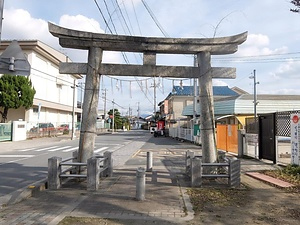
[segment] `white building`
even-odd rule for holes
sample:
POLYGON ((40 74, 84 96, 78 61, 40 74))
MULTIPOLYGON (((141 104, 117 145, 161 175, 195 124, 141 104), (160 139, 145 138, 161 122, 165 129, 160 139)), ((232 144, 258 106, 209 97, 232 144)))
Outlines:
MULTIPOLYGON (((77 108, 77 88, 72 88, 77 85, 77 79, 82 79, 81 75, 77 75, 59 74, 59 63, 70 61, 67 56, 43 43, 37 40, 26 40, 24 41, 18 41, 19 45, 26 56, 31 66, 30 78, 36 91, 33 102, 32 108, 25 110, 23 107, 18 109, 9 109, 8 114, 8 121, 12 121, 21 119, 27 121, 27 130, 39 123, 52 123, 55 127, 61 124, 72 124, 72 120, 73 110, 75 113, 75 123, 77 120, 77 115, 80 115, 82 111, 80 108, 77 108)), ((12 41, 1 41, 0 52, 2 53, 9 45, 12 41)))

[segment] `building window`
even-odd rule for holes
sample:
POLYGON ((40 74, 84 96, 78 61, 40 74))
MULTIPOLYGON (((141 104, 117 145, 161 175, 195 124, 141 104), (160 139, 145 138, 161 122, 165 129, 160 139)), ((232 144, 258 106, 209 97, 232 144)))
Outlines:
POLYGON ((38 113, 38 107, 34 108, 33 109, 33 113, 38 113))

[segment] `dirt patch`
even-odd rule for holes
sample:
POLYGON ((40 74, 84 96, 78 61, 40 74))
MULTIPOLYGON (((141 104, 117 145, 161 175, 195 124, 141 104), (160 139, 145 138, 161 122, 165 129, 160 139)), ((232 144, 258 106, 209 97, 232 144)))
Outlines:
POLYGON ((57 225, 142 225, 172 225, 177 223, 175 223, 170 222, 166 221, 154 220, 133 220, 127 219, 129 220, 123 219, 122 220, 116 219, 97 218, 79 217, 66 217, 57 225))
MULTIPOLYGON (((188 194, 192 203, 195 214, 194 219, 185 223, 181 222, 180 224, 192 225, 207 224, 224 224, 228 225, 245 224, 275 225, 279 224, 298 225, 300 220, 300 180, 279 171, 274 170, 270 171, 263 171, 264 174, 295 184, 295 188, 285 189, 280 189, 256 180, 245 175, 246 182, 239 188, 234 189, 215 187, 193 188, 188 189, 188 194), (253 182, 259 182, 254 185, 253 182)), ((178 223, 156 220, 125 220, 98 218, 67 217, 58 224, 61 225, 80 225, 84 224, 97 225, 95 224, 106 225, 133 225, 144 224, 142 225, 158 224, 162 225, 169 224, 178 224, 178 223)))
POLYGON ((188 192, 195 211, 195 218, 186 224, 192 225, 201 224, 226 224, 230 225, 237 224, 286 224, 293 225, 299 224, 300 218, 300 206, 299 199, 300 195, 297 191, 285 190, 280 189, 267 185, 262 184, 262 185, 256 188, 252 188, 245 186, 239 189, 201 188, 197 188, 189 189, 188 192))

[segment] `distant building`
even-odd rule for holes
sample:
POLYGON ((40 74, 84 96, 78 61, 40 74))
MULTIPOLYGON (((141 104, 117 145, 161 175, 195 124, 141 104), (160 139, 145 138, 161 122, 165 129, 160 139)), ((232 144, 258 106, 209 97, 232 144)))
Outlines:
MULTIPOLYGON (((217 100, 215 100, 214 105, 214 111, 215 119, 219 122, 226 124, 237 124, 241 125, 241 128, 245 126, 245 119, 254 116, 254 96, 250 94, 244 94, 239 96, 234 96, 217 100)), ((287 111, 300 110, 300 95, 268 95, 264 94, 262 95, 257 95, 257 99, 258 103, 256 107, 257 113, 258 114, 270 113, 282 111, 287 111)), ((192 104, 185 107, 182 112, 183 115, 191 119, 193 115, 193 106, 192 104)), ((200 111, 201 105, 197 103, 196 110, 196 114, 200 116, 200 111)))
MULTIPOLYGON (((31 66, 31 72, 29 77, 31 80, 36 92, 33 102, 32 108, 26 110, 22 107, 18 109, 9 109, 8 116, 8 121, 12 121, 21 119, 28 122, 27 130, 38 123, 45 122, 49 123, 50 122, 57 126, 61 124, 71 124, 72 121, 73 107, 75 101, 75 121, 77 121, 77 114, 79 119, 83 109, 77 108, 77 87, 74 94, 74 85, 77 86, 77 79, 81 79, 82 75, 59 74, 59 62, 66 62, 70 61, 67 56, 43 43, 43 42, 36 40, 22 40, 18 42, 22 50, 26 56, 31 66)), ((11 41, 1 41, 0 49, 1 54, 11 42, 11 41)))
MULTIPOLYGON (((177 121, 187 121, 186 115, 181 114, 186 106, 193 104, 194 98, 194 86, 174 86, 172 92, 168 95, 164 101, 160 102, 160 111, 166 121, 168 127, 175 127, 178 125, 177 121)), ((214 101, 224 98, 231 97, 235 96, 236 98, 239 94, 227 86, 214 86, 213 89, 214 101)), ((197 87, 197 91, 196 95, 199 96, 199 87, 197 87)), ((199 104, 199 99, 197 101, 199 104)))

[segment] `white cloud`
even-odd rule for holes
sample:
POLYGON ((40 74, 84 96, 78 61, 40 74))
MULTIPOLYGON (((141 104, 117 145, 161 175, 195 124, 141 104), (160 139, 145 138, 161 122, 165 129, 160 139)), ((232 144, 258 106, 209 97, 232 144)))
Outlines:
POLYGON ((71 16, 69 15, 62 15, 59 21, 59 25, 63 27, 77 30, 90 32, 99 33, 104 33, 104 30, 100 28, 100 24, 95 20, 92 18, 88 18, 82 15, 71 16))
POLYGON ((229 85, 225 82, 221 80, 215 79, 213 79, 213 86, 227 86, 229 85))
POLYGON ((31 40, 36 39, 51 45, 54 45, 56 39, 49 34, 47 22, 41 19, 32 18, 29 12, 22 9, 10 9, 8 10, 4 10, 4 16, 2 34, 2 39, 29 39, 31 40))
POLYGON ((267 35, 259 34, 249 34, 245 43, 243 44, 245 45, 254 46, 252 45, 259 46, 265 46, 269 45, 270 41, 269 42, 269 37, 267 35))
MULTIPOLYGON (((34 39, 39 40, 60 51, 69 56, 72 61, 77 62, 87 62, 87 51, 78 50, 70 49, 63 49, 59 46, 58 39, 50 34, 48 28, 48 22, 44 20, 40 19, 33 18, 28 11, 21 9, 5 9, 4 12, 2 39, 7 39, 11 40, 14 39, 21 40, 34 39)), ((95 19, 86 17, 82 15, 71 16, 69 15, 62 15, 59 21, 59 26, 65 27, 70 29, 74 29, 84 31, 97 33, 101 33, 105 32, 101 28, 99 23, 95 19)), ((103 59, 104 62, 121 62, 122 60, 120 54, 109 52, 105 52, 103 59)))
POLYGON ((288 47, 284 46, 278 47, 280 48, 271 49, 270 44, 269 38, 267 35, 259 34, 249 34, 247 39, 246 42, 241 45, 236 55, 239 56, 262 56, 276 54, 280 54, 287 53, 288 51, 288 47))
POLYGON ((291 59, 279 65, 277 69, 274 72, 274 76, 278 78, 287 79, 299 79, 300 63, 299 61, 295 61, 291 59))

